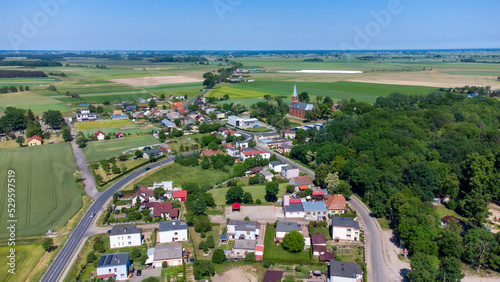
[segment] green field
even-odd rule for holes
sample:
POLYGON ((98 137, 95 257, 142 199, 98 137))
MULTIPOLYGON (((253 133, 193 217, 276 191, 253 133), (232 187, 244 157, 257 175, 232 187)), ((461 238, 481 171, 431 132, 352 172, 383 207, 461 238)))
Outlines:
MULTIPOLYGON (((48 229, 57 230, 62 228, 76 213, 82 207, 82 198, 74 179, 73 174, 77 169, 70 144, 66 143, 0 150, 0 170, 5 174, 2 181, 0 203, 0 224, 3 231, 9 217, 7 213, 7 171, 11 170, 15 171, 16 201, 17 236, 24 236, 44 234, 48 229)), ((9 234, 2 232, 0 238, 5 238, 9 234)))
MULTIPOLYGON (((41 245, 28 244, 30 245, 15 245, 16 253, 16 273, 13 275, 7 272, 9 270, 9 266, 5 263, 0 264, 0 272, 3 274, 0 279, 1 282, 12 281, 28 281, 27 279, 45 252, 41 245)), ((6 257, 10 254, 9 250, 13 247, 7 246, 0 246, 0 257, 2 257, 2 261, 8 262, 6 257)))
POLYGON ((78 122, 74 124, 76 130, 84 130, 97 129, 115 127, 120 127, 131 126, 135 125, 131 120, 127 119, 124 119, 120 120, 109 120, 90 122, 78 122))
POLYGON ((177 84, 160 85, 150 86, 146 86, 142 88, 154 94, 159 96, 159 95, 163 94, 167 97, 171 95, 179 96, 188 95, 188 97, 193 97, 199 94, 203 87, 202 83, 181 83, 177 84))
POLYGON ((286 251, 280 246, 275 244, 274 239, 276 233, 275 228, 271 225, 267 225, 266 228, 264 243, 265 245, 264 255, 264 259, 271 259, 273 262, 306 264, 310 262, 311 260, 309 255, 309 251, 302 251, 298 253, 290 253, 286 251))
POLYGON ((226 172, 212 169, 204 170, 199 166, 191 167, 187 167, 174 163, 163 168, 143 178, 133 185, 150 185, 154 182, 159 181, 173 181, 173 185, 177 187, 182 187, 186 183, 191 183, 189 182, 197 183, 201 187, 212 187, 229 179, 231 174, 226 172))
POLYGON ((30 86, 34 84, 51 84, 56 83, 60 81, 60 79, 53 77, 35 77, 31 78, 0 78, 0 86, 30 86))
POLYGON ((110 140, 98 141, 89 142, 83 150, 88 162, 92 162, 112 157, 116 157, 121 154, 125 150, 137 147, 145 146, 159 143, 160 141, 150 135, 146 136, 133 137, 127 138, 110 140))
POLYGON ((26 92, 16 92, 12 93, 0 94, 0 107, 4 109, 8 107, 16 107, 26 109, 31 108, 34 114, 40 114, 50 109, 53 110, 59 110, 64 113, 69 114, 70 111, 66 105, 60 101, 51 97, 47 97, 42 95, 39 95, 32 91, 26 92))
MULTIPOLYGON (((252 195, 254 201, 258 199, 259 199, 263 202, 265 202, 265 197, 266 193, 265 189, 265 185, 254 185, 252 186, 248 186, 242 187, 245 192, 250 192, 252 195)), ((209 191, 213 196, 216 205, 221 205, 221 206, 225 205, 225 196, 229 188, 225 187, 227 188, 219 188, 213 189, 209 191)), ((284 183, 280 184, 280 191, 278 195, 278 198, 282 198, 286 190, 286 185, 288 185, 287 183, 284 183)))
MULTIPOLYGON (((126 127, 118 127, 100 128, 101 131, 107 134, 110 133, 116 133, 121 132, 125 134, 149 133, 153 130, 159 130, 159 128, 154 127, 141 129, 141 127, 139 126, 128 126, 126 127)), ((96 131, 96 129, 90 129, 86 130, 78 130, 84 133, 86 135, 90 134, 94 134, 96 131)))
MULTIPOLYGON (((316 96, 329 97, 336 101, 343 99, 354 99, 373 104, 378 96, 386 96, 394 92, 398 92, 406 94, 428 94, 437 88, 432 87, 399 85, 369 83, 340 81, 328 83, 324 82, 302 82, 280 81, 254 81, 256 82, 233 84, 221 83, 206 95, 208 96, 221 97, 228 94, 231 102, 240 101, 247 105, 260 100, 256 99, 263 99, 264 95, 280 95, 289 98, 293 92, 293 86, 297 85, 297 93, 308 92, 312 102, 316 96)), ((224 101, 220 103, 228 103, 228 101, 224 101)))

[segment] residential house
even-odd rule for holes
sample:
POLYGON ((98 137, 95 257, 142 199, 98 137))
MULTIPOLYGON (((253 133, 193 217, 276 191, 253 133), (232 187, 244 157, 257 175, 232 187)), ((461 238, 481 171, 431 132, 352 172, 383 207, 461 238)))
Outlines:
POLYGON ((363 282, 363 273, 361 267, 357 264, 353 262, 330 260, 330 264, 328 270, 328 276, 330 282, 363 282))
POLYGON ((143 98, 139 98, 137 102, 138 103, 146 103, 147 101, 143 98))
POLYGON ((263 255, 265 247, 264 245, 256 245, 255 251, 255 255, 256 261, 262 261, 263 257, 263 255))
POLYGON ((326 206, 328 210, 330 215, 341 214, 346 213, 346 201, 345 197, 341 194, 335 194, 328 198, 325 202, 326 206))
POLYGON ((256 240, 252 239, 250 239, 245 240, 235 240, 232 252, 232 258, 237 259, 243 259, 247 254, 252 252, 255 253, 256 245, 256 240))
POLYGON ((28 146, 33 146, 42 145, 42 138, 36 135, 34 135, 30 138, 29 138, 28 142, 28 146))
POLYGON ((327 220, 328 216, 328 210, 326 207, 325 203, 320 201, 318 202, 307 202, 303 201, 302 203, 305 215, 305 219, 308 220, 327 220))
POLYGON ((279 148, 279 146, 283 145, 287 145, 291 146, 292 145, 292 141, 288 139, 280 138, 272 138, 270 139, 261 139, 259 142, 264 145, 269 149, 275 148, 279 148))
POLYGON ((167 191, 171 191, 173 188, 173 181, 164 181, 160 182, 154 182, 152 188, 153 190, 157 188, 162 188, 167 191))
POLYGON ((267 171, 260 171, 260 175, 265 178, 266 181, 272 181, 272 179, 274 176, 274 174, 269 171, 265 170, 267 171))
POLYGON ((268 167, 269 169, 275 171, 273 172, 281 173, 282 167, 284 167, 288 165, 284 163, 281 163, 281 161, 270 161, 268 167))
POLYGON ((263 282, 278 282, 282 281, 283 275, 284 272, 281 270, 267 270, 263 279, 263 282))
POLYGON ((135 205, 136 203, 137 198, 139 198, 140 203, 147 202, 154 202, 155 200, 154 194, 153 190, 143 186, 140 186, 134 194, 132 200, 132 204, 135 205))
POLYGON ((123 111, 121 110, 114 110, 113 115, 122 115, 123 113, 123 111))
POLYGON ((170 128, 174 128, 176 127, 175 123, 167 119, 163 119, 161 122, 165 127, 170 128))
POLYGON ((225 118, 226 114, 222 112, 219 111, 215 111, 215 113, 217 117, 217 119, 221 119, 225 118))
POLYGON ((125 134, 124 136, 124 133, 120 132, 118 132, 116 136, 118 138, 124 138, 125 134))
POLYGON ((189 241, 188 233, 188 229, 186 223, 182 223, 178 220, 173 220, 171 221, 164 221, 160 222, 159 227, 159 243, 168 243, 180 241, 189 241))
POLYGON ((178 111, 184 107, 182 102, 174 102, 173 105, 173 109, 176 111, 178 111))
POLYGON ((129 268, 131 264, 130 263, 130 253, 117 253, 115 254, 103 254, 100 259, 97 266, 96 270, 97 278, 107 279, 111 276, 116 280, 124 280, 128 279, 129 268))
POLYGON ((251 150, 245 151, 242 151, 240 155, 240 159, 243 161, 251 157, 255 157, 258 155, 259 155, 264 159, 269 159, 270 157, 270 153, 267 153, 267 152, 255 149, 251 150))
POLYGON ((285 130, 283 131, 284 137, 285 138, 290 139, 294 139, 296 135, 296 131, 292 130, 285 130))
POLYGON ((97 140, 101 141, 99 140, 104 140, 105 138, 105 133, 99 130, 95 133, 95 135, 97 139, 97 140))
POLYGON ((236 141, 235 146, 237 147, 235 148, 245 149, 249 147, 248 141, 236 141))
POLYGON ((332 216, 332 239, 339 241, 357 241, 360 236, 360 231, 359 222, 355 221, 352 217, 346 217, 332 216))
POLYGON ((137 110, 137 106, 135 105, 130 105, 126 106, 125 110, 128 112, 131 112, 137 110))
POLYGON ((298 176, 290 179, 289 184, 295 186, 295 189, 304 190, 312 187, 311 182, 308 176, 298 176))
POLYGON ((446 216, 441 218, 441 225, 444 226, 448 225, 450 222, 450 221, 454 220, 459 224, 461 225, 464 231, 467 231, 468 227, 465 221, 457 217, 453 216, 446 216))
POLYGON ((95 121, 97 119, 97 115, 95 113, 91 113, 89 109, 81 109, 79 114, 76 115, 76 120, 79 122, 95 121))
POLYGON ((155 158, 160 156, 163 155, 163 151, 159 148, 155 148, 157 149, 150 150, 143 153, 143 157, 146 159, 155 158))
POLYGON ((211 156, 220 154, 223 153, 219 150, 205 149, 207 150, 202 150, 201 154, 202 156, 211 157, 211 156))
POLYGON ((179 200, 181 202, 185 202, 186 199, 188 194, 187 191, 188 190, 179 190, 177 191, 173 191, 172 198, 174 200, 179 200))
POLYGON ((235 157, 239 157, 241 152, 238 149, 234 147, 231 147, 227 149, 226 152, 228 155, 234 158, 235 157))
POLYGON ((110 244, 110 248, 116 248, 129 247, 140 246, 142 243, 142 229, 135 226, 137 225, 128 225, 124 226, 113 226, 109 234, 110 244))
POLYGON ((293 230, 297 231, 301 233, 302 233, 302 226, 296 222, 292 222, 278 221, 276 227, 276 233, 275 235, 276 239, 280 240, 283 239, 286 234, 293 230))
POLYGON ((330 262, 330 260, 335 260, 335 253, 333 252, 326 252, 324 253, 319 255, 319 261, 324 262, 330 262))
POLYGON ((287 179, 291 179, 299 176, 299 169, 296 167, 292 167, 294 166, 286 165, 288 166, 283 166, 281 169, 281 176, 287 179))
POLYGON ((290 199, 290 194, 286 193, 285 193, 283 197, 283 203, 282 201, 284 213, 286 218, 304 218, 305 215, 301 200, 300 202, 300 199, 290 199))
POLYGON ((153 211, 150 213, 153 218, 165 218, 168 220, 174 220, 178 218, 179 213, 179 209, 177 208, 173 208, 172 202, 148 202, 150 203, 145 203, 141 205, 141 210, 142 212, 142 208, 148 208, 153 211))
POLYGON ((163 151, 163 153, 167 154, 171 154, 173 152, 173 148, 169 145, 165 144, 160 144, 159 148, 163 151))
POLYGON ((319 256, 322 254, 326 253, 327 251, 326 237, 325 234, 312 234, 311 237, 311 243, 314 257, 315 256, 319 256))
POLYGON ((293 147, 292 145, 284 144, 283 144, 278 147, 278 151, 282 154, 286 153, 290 153, 293 147))
POLYGON ((263 167, 262 166, 259 166, 255 167, 246 172, 246 176, 251 176, 263 170, 263 167))
POLYGON ((162 267, 163 263, 166 262, 167 266, 171 267, 172 266, 178 266, 182 265, 183 253, 183 249, 182 244, 178 243, 176 244, 156 245, 154 249, 154 259, 153 263, 154 267, 162 267))
POLYGON ((230 220, 227 224, 227 234, 230 239, 237 239, 256 240, 260 234, 260 225, 257 221, 230 220))

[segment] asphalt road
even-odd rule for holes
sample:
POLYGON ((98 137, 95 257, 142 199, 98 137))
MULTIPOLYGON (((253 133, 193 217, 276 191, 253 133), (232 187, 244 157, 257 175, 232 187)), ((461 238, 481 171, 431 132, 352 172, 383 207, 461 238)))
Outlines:
MULTIPOLYGON (((121 179, 100 195, 87 211, 76 228, 71 233, 69 238, 43 277, 41 281, 46 282, 53 281, 57 281, 79 244, 85 234, 89 228, 94 218, 89 217, 91 213, 97 214, 102 209, 104 205, 112 196, 115 192, 125 186, 129 182, 142 175, 147 172, 146 168, 153 169, 166 164, 174 160, 177 157, 173 156, 166 159, 159 161, 141 169, 121 179)), ((193 153, 189 153, 184 155, 189 155, 193 153)))

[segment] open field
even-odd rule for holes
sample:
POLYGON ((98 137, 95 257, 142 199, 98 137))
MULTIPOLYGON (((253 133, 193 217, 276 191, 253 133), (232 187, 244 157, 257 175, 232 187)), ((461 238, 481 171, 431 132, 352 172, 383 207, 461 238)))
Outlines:
POLYGON ((128 149, 160 143, 158 140, 150 135, 143 136, 128 138, 118 139, 99 141, 89 142, 83 150, 88 162, 92 162, 112 157, 116 157, 124 151, 128 149))
POLYGON ((143 77, 128 78, 114 79, 110 79, 110 81, 118 83, 140 87, 144 86, 159 85, 167 84, 188 83, 199 82, 204 81, 201 79, 183 76, 145 76, 143 77))
MULTIPOLYGON (((231 174, 223 171, 211 169, 204 170, 200 167, 202 166, 188 167, 173 163, 175 164, 168 165, 142 178, 132 185, 150 185, 154 182, 159 181, 173 181, 173 186, 180 187, 187 183, 196 183, 202 188, 212 187, 217 184, 229 179, 231 174)), ((127 189, 132 189, 132 187, 128 187, 127 189)))
MULTIPOLYGON (((266 203, 265 198, 266 193, 265 189, 265 185, 255 185, 251 186, 246 186, 242 187, 245 192, 250 192, 252 195, 254 201, 260 199, 264 203, 266 203)), ((226 201, 225 196, 229 188, 225 187, 226 188, 219 188, 213 189, 209 191, 213 196, 216 205, 224 206, 226 201)), ((286 190, 287 183, 281 183, 280 186, 280 191, 278 194, 278 198, 282 198, 286 190)))
POLYGON ((0 85, 1 87, 6 86, 31 86, 35 84, 51 84, 61 81, 57 78, 53 77, 34 77, 32 78, 0 78, 0 85))
POLYGON ((107 120, 103 121, 87 122, 78 122, 74 124, 76 130, 84 130, 97 129, 115 127, 120 127, 136 125, 130 120, 128 119, 123 119, 121 120, 107 120))
MULTIPOLYGON (((0 270, 3 274, 0 279, 1 282, 8 281, 28 281, 28 277, 31 273, 46 251, 38 244, 28 244, 26 245, 16 245, 15 250, 16 248, 15 256, 16 254, 16 273, 13 275, 7 272, 10 267, 5 263, 0 264, 0 270)), ((10 246, 0 246, 0 255, 4 261, 7 261, 6 257, 10 254, 10 246)))
MULTIPOLYGON (((160 129, 155 127, 141 126, 126 126, 124 127, 116 127, 100 128, 98 129, 107 134, 110 133, 116 133, 121 132, 125 134, 125 135, 130 134, 151 133, 152 130, 158 130, 160 129)), ((86 130, 78 130, 84 133, 85 135, 92 134, 93 134, 98 130, 94 129, 90 129, 86 130)))
MULTIPOLYGON (((16 202, 17 236, 24 236, 44 234, 48 230, 59 230, 78 212, 82 205, 82 198, 74 179, 73 174, 77 168, 74 159, 72 150, 69 143, 58 144, 0 150, 0 170, 6 173, 10 170, 15 171, 16 187, 16 202)), ((8 216, 7 211, 7 177, 4 178, 1 190, 0 211, 1 229, 5 229, 8 216)), ((2 238, 6 237, 7 233, 3 232, 0 236, 2 238)))
POLYGON ((54 110, 58 110, 64 113, 69 113, 68 107, 63 103, 51 97, 47 97, 42 95, 39 95, 32 91, 25 91, 23 92, 19 92, 0 94, 0 107, 4 109, 8 107, 14 107, 26 109, 31 108, 34 114, 40 114, 49 109, 54 110))
POLYGON ((203 88, 202 83, 198 82, 193 83, 189 83, 169 84, 165 85, 147 86, 143 87, 145 90, 158 96, 163 94, 167 97, 171 95, 179 96, 188 95, 188 97, 192 97, 199 94, 203 88))

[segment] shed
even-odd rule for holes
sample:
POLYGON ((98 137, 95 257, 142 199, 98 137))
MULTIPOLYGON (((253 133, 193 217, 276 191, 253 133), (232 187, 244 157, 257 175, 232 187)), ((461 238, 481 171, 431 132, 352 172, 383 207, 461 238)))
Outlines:
POLYGON ((240 203, 236 203, 238 202, 232 204, 232 211, 238 210, 239 212, 241 208, 241 207, 240 203))

